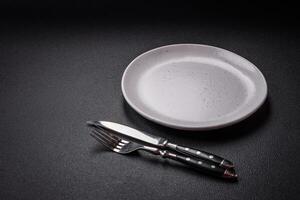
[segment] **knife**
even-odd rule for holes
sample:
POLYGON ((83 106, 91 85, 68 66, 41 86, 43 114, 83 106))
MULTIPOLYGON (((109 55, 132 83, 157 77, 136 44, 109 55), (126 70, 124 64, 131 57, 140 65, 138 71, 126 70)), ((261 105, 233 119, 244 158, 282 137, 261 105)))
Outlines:
POLYGON ((152 145, 158 147, 162 149, 169 149, 187 155, 193 156, 193 157, 211 161, 211 162, 216 164, 224 168, 234 168, 234 166, 232 162, 219 156, 204 151, 183 146, 178 145, 174 143, 169 142, 167 139, 161 137, 155 136, 149 134, 130 127, 120 124, 112 122, 104 121, 88 121, 87 124, 89 126, 96 127, 115 132, 117 134, 118 134, 134 139, 144 142, 144 143, 152 145))

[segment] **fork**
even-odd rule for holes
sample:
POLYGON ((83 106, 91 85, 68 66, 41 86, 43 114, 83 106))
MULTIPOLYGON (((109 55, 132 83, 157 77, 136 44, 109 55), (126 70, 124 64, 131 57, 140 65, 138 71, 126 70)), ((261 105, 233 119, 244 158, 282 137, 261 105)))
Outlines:
POLYGON ((163 158, 167 158, 173 160, 175 160, 188 165, 205 173, 207 173, 215 176, 233 180, 237 180, 237 175, 233 169, 225 169, 219 166, 210 163, 203 160, 199 160, 170 152, 166 150, 162 150, 158 148, 142 145, 138 143, 131 141, 125 140, 107 131, 98 129, 93 129, 90 135, 99 142, 111 150, 117 153, 122 154, 128 154, 137 151, 141 150, 149 152, 155 155, 159 155, 163 158))

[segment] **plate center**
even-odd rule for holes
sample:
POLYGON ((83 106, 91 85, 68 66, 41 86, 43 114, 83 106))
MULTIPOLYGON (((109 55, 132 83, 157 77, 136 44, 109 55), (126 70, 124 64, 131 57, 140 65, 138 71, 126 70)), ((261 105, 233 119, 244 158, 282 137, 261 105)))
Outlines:
POLYGON ((241 105, 247 100, 248 88, 247 83, 234 71, 234 67, 227 64, 221 65, 214 62, 201 62, 201 59, 197 61, 183 61, 169 62, 151 67, 140 79, 138 83, 138 93, 144 104, 149 110, 166 118, 184 121, 194 122, 205 121, 212 121, 230 114, 234 111, 236 112, 241 105))

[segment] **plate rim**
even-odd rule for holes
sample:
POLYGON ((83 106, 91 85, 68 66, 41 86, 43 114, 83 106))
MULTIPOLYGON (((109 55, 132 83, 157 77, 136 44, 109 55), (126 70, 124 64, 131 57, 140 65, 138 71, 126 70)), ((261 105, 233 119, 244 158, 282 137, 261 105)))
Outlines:
POLYGON ((204 44, 188 43, 179 43, 177 44, 173 44, 161 46, 154 48, 143 53, 134 58, 127 66, 123 73, 121 83, 121 88, 123 96, 128 104, 139 114, 145 118, 158 124, 172 128, 181 130, 194 131, 202 131, 218 129, 233 125, 247 118, 257 111, 264 103, 266 101, 268 94, 268 88, 266 80, 262 72, 251 62, 245 58, 231 51, 218 47, 204 44), (130 68, 136 60, 140 59, 141 57, 145 55, 163 48, 170 47, 174 46, 197 46, 211 48, 223 51, 228 52, 243 59, 252 64, 255 69, 261 77, 263 84, 265 88, 265 92, 261 100, 251 111, 247 113, 232 119, 228 122, 223 123, 219 123, 205 126, 197 125, 193 126, 189 125, 180 125, 156 118, 148 114, 139 108, 132 102, 128 96, 125 91, 125 78, 130 68))

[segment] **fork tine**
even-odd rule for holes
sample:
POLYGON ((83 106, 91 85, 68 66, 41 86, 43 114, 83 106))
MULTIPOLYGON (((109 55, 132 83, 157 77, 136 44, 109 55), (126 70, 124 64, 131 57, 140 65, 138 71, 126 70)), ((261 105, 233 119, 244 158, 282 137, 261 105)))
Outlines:
POLYGON ((112 137, 111 136, 109 133, 104 132, 100 129, 94 129, 94 133, 100 137, 104 138, 104 139, 109 141, 111 143, 115 144, 115 145, 119 143, 119 138, 118 140, 112 137))
POLYGON ((114 150, 114 147, 110 144, 96 135, 94 133, 90 133, 91 136, 99 142, 108 148, 112 150, 114 150))
POLYGON ((95 128, 98 130, 96 131, 102 132, 99 134, 103 134, 111 138, 112 139, 113 139, 117 142, 125 143, 129 143, 129 141, 125 140, 122 138, 112 133, 108 130, 102 128, 100 127, 95 128))
POLYGON ((94 130, 92 130, 92 132, 91 136, 92 136, 107 147, 113 151, 117 152, 118 153, 119 153, 121 148, 123 147, 117 143, 114 142, 110 139, 102 135, 101 133, 94 130))
POLYGON ((121 138, 113 134, 109 131, 105 129, 104 129, 101 127, 97 127, 95 128, 97 132, 98 131, 110 138, 116 142, 122 141, 121 140, 121 138))
POLYGON ((115 146, 119 143, 117 142, 116 142, 110 138, 105 135, 104 135, 100 132, 95 130, 91 131, 98 137, 99 137, 103 140, 104 140, 108 143, 114 146, 115 146))
POLYGON ((122 139, 120 138, 115 135, 110 133, 109 130, 106 129, 100 126, 97 121, 87 121, 87 125, 90 127, 102 132, 103 134, 107 135, 107 136, 112 138, 116 140, 116 142, 120 141, 122 139))
POLYGON ((125 143, 129 143, 129 141, 123 139, 116 135, 112 133, 107 130, 102 129, 100 128, 101 129, 96 129, 97 132, 102 135, 107 137, 111 140, 112 140, 116 143, 120 143, 118 144, 122 143, 124 144, 125 143))

